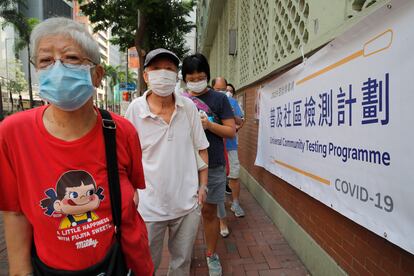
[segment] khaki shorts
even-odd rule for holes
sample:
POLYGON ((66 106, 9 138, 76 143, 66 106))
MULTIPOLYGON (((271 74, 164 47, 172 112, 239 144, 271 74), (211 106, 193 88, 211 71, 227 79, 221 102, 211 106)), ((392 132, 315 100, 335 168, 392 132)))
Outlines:
POLYGON ((240 165, 238 157, 238 151, 236 150, 230 150, 229 152, 228 150, 228 155, 230 171, 228 177, 228 178, 233 179, 239 179, 240 165))

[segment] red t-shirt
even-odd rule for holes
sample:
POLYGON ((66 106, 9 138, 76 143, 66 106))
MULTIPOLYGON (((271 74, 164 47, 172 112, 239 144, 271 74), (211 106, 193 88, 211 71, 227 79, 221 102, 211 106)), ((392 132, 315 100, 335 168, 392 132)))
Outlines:
MULTIPOLYGON (((42 120, 43 114, 47 106, 37 108, 16 114, 5 119, 0 125, 0 210, 22 212, 33 226, 34 240, 39 257, 45 264, 56 269, 73 270, 83 269, 99 262, 105 255, 115 239, 107 177, 105 149, 100 112, 94 128, 80 139, 68 142, 58 139, 47 132, 42 120)), ((128 121, 115 114, 111 114, 117 126, 116 132, 117 152, 122 200, 122 246, 128 264, 136 275, 152 275, 153 269, 148 243, 146 227, 133 202, 135 188, 144 189, 145 185, 141 160, 141 149, 136 131, 128 121)))

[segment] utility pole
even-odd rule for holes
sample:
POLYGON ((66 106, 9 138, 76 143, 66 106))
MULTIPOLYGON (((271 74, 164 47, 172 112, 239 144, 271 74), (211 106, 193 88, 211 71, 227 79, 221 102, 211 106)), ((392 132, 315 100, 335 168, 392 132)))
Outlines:
POLYGON ((129 59, 128 61, 129 57, 128 48, 126 50, 126 83, 128 83, 128 73, 129 59))
POLYGON ((6 86, 9 93, 10 100, 11 106, 11 112, 13 112, 13 102, 12 93, 10 89, 10 83, 8 67, 8 60, 7 41, 13 39, 11 38, 6 38, 5 40, 5 44, 6 62, 6 86))
POLYGON ((129 102, 131 100, 131 96, 129 91, 128 88, 128 82, 129 84, 128 78, 128 74, 129 58, 129 52, 127 47, 126 52, 127 56, 126 57, 126 88, 129 102))
POLYGON ((28 55, 28 78, 29 84, 28 82, 29 94, 29 104, 30 108, 33 108, 34 106, 33 96, 32 85, 31 73, 30 52, 30 41, 27 45, 28 55))
POLYGON ((0 80, 0 122, 4 119, 3 110, 3 101, 2 86, 2 82, 4 81, 0 80))

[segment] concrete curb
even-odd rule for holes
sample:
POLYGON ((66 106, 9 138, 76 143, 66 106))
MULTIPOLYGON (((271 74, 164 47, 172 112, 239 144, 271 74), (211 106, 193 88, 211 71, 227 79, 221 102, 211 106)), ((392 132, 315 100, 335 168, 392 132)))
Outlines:
POLYGON ((330 276, 339 275, 348 275, 325 250, 323 250, 312 238, 281 206, 243 167, 241 167, 240 174, 241 183, 245 186, 262 207, 266 213, 279 229, 292 248, 312 275, 330 276))

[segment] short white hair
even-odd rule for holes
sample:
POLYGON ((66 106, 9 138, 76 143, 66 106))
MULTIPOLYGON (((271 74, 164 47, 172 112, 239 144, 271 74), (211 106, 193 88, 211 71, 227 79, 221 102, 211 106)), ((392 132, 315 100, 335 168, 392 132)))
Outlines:
POLYGON ((56 35, 60 35, 67 36, 73 39, 81 48, 86 54, 94 63, 99 64, 100 62, 100 58, 99 47, 96 41, 84 25, 73 20, 67 18, 61 17, 55 17, 53 18, 49 18, 35 26, 31 34, 30 40, 31 46, 31 53, 32 57, 36 55, 37 49, 38 51, 39 42, 43 37, 56 35))

